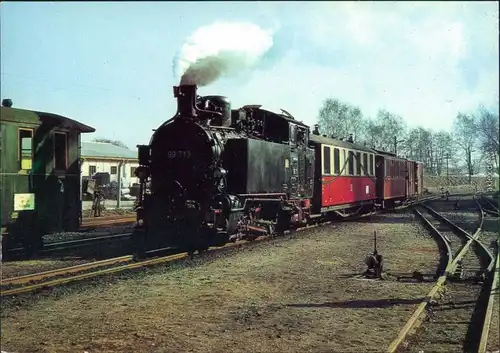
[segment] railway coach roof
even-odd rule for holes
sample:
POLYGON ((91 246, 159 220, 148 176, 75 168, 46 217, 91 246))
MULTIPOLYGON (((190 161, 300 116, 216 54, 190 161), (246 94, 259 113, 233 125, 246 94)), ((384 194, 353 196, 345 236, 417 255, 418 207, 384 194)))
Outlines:
POLYGON ((353 149, 371 153, 376 153, 376 151, 366 146, 345 141, 343 141, 322 136, 318 135, 311 134, 310 133, 309 138, 312 143, 330 145, 348 149, 353 149))
POLYGON ((95 129, 89 126, 72 119, 53 113, 42 112, 24 109, 4 107, 0 107, 1 121, 9 121, 17 123, 39 124, 49 125, 78 130, 83 133, 88 133, 95 132, 95 129))

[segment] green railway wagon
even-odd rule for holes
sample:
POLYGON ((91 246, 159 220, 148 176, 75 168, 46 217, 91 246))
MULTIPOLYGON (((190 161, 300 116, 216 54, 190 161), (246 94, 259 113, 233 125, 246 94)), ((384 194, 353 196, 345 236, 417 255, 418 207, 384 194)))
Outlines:
POLYGON ((2 256, 4 260, 8 251, 15 248, 23 248, 27 254, 34 254, 43 244, 43 235, 56 232, 77 230, 81 223, 82 208, 81 199, 81 174, 80 157, 81 133, 95 132, 95 129, 79 122, 56 114, 23 109, 13 108, 10 100, 3 100, 0 114, 0 187, 1 207, 0 211, 2 231, 2 256))

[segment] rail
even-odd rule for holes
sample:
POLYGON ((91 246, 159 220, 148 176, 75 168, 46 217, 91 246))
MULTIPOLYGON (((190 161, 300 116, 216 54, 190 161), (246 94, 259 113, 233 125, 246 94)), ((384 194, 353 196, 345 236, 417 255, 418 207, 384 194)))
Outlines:
POLYGON ((486 310, 483 325, 481 332, 481 337, 479 345, 478 353, 486 353, 487 346, 493 311, 495 300, 495 295, 498 296, 500 288, 499 287, 499 275, 500 267, 499 269, 500 258, 500 254, 498 251, 498 241, 497 244, 497 251, 496 264, 494 270, 490 274, 491 286, 489 292, 488 301, 486 310))
MULTIPOLYGON (((74 276, 55 279, 51 281, 31 284, 21 287, 2 290, 1 297, 15 295, 34 291, 38 289, 52 287, 76 281, 98 277, 104 275, 157 264, 166 263, 176 260, 184 259, 188 257, 188 253, 182 253, 145 260, 107 269, 84 273, 74 276)), ((110 266, 132 261, 133 255, 129 255, 120 257, 87 263, 70 267, 52 270, 33 274, 10 278, 2 280, 2 286, 8 286, 31 283, 56 277, 79 273, 93 269, 110 266)), ((213 247, 208 250, 212 253, 229 249, 272 239, 268 237, 261 237, 251 241, 238 241, 234 243, 229 243, 222 247, 213 247)), ((285 234, 299 232, 330 224, 332 222, 329 221, 308 226, 286 231, 285 234)), ((432 197, 420 200, 415 204, 437 198, 433 195, 432 197)), ((165 249, 158 249, 147 252, 151 254, 165 249)), ((395 209, 404 209, 413 205, 405 205, 395 209)), ((374 213, 359 216, 361 218, 369 216, 374 213)), ((62 242, 58 244, 69 243, 67 242, 62 242)), ((78 241, 71 241, 76 244, 78 241)))
MULTIPOLYGON (((423 203, 421 205, 427 209, 432 215, 448 224, 458 232, 466 236, 469 240, 462 248, 453 261, 449 262, 442 274, 438 279, 433 287, 416 309, 400 331, 396 339, 392 341, 387 350, 390 353, 395 353, 406 340, 410 333, 418 328, 423 321, 424 312, 428 305, 436 296, 448 279, 449 275, 453 274, 457 266, 458 262, 462 260, 464 256, 467 252, 472 242, 477 242, 489 256, 492 259, 491 253, 477 240, 481 232, 484 220, 484 213, 480 204, 476 201, 480 214, 480 219, 479 226, 473 236, 466 231, 435 211, 431 208, 423 203)), ((491 261, 488 270, 492 264, 491 261)), ((448 254, 448 259, 451 257, 448 254)))

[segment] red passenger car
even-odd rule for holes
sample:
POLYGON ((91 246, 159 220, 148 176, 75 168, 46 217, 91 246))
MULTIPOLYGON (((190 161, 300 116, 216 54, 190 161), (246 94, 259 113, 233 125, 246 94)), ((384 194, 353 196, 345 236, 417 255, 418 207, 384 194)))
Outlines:
POLYGON ((401 201, 405 200, 408 191, 407 188, 406 174, 407 170, 407 160, 397 157, 395 154, 381 151, 377 151, 377 154, 375 158, 376 164, 376 170, 375 172, 377 180, 376 195, 379 203, 381 203, 383 207, 393 207, 396 201, 401 201))
POLYGON ((349 209, 365 205, 372 206, 376 197, 375 188, 376 184, 375 173, 375 154, 373 150, 364 146, 310 134, 310 141, 315 147, 315 180, 313 202, 313 213, 323 213, 342 209, 349 213, 349 209))

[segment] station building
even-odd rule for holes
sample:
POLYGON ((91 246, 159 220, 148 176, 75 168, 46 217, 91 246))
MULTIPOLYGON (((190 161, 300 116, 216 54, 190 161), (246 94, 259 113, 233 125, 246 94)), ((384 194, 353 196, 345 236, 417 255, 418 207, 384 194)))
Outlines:
POLYGON ((138 166, 138 160, 137 151, 103 142, 81 142, 81 158, 83 159, 82 170, 82 177, 90 177, 99 172, 110 173, 110 181, 118 181, 118 175, 121 174, 122 183, 122 187, 130 187, 135 183, 139 183, 138 179, 135 175, 135 170, 138 166), (118 172, 121 165, 121 173, 118 172))

